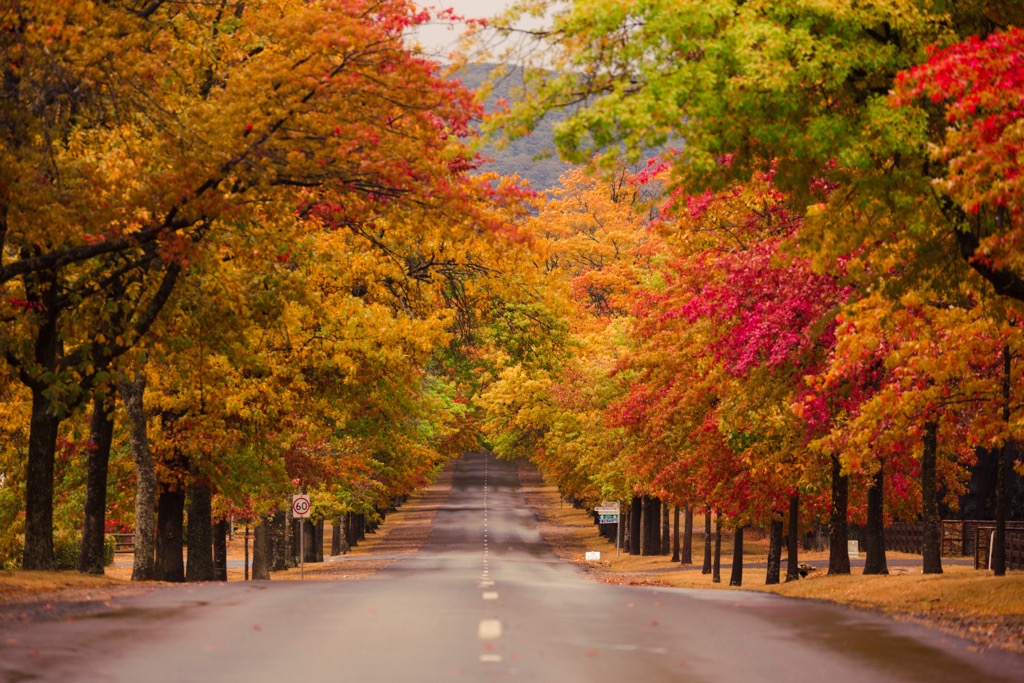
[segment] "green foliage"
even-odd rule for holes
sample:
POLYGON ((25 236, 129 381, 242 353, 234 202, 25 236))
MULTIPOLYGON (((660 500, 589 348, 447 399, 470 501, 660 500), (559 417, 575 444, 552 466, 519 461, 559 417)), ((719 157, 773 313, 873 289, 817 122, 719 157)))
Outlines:
MULTIPOLYGON (((74 531, 59 531, 54 533, 54 570, 77 570, 79 563, 79 558, 81 547, 81 533, 74 531)), ((9 552, 0 558, 0 569, 8 570, 21 568, 21 556, 24 537, 19 535, 13 544, 13 552, 9 552)), ((113 564, 115 555, 115 539, 108 534, 104 539, 104 563, 107 567, 113 564)))

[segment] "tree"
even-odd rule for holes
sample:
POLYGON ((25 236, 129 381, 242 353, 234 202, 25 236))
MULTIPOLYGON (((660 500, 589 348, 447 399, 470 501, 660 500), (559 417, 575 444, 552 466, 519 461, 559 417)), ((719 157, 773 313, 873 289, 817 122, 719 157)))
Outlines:
MULTIPOLYGON (((447 216, 469 214, 466 172, 474 162, 459 140, 477 109, 467 92, 441 78, 437 65, 413 53, 404 42, 405 30, 429 17, 401 2, 289 2, 278 6, 198 3, 105 3, 67 6, 23 0, 0 18, 4 76, 2 170, 0 217, 4 259, 0 272, 5 294, 3 353, 34 395, 26 490, 26 568, 48 568, 52 561, 52 467, 58 424, 110 373, 110 365, 147 334, 195 250, 234 230, 268 230, 308 202, 314 187, 329 192, 328 200, 358 216, 387 204, 413 206, 447 216)), ((341 221, 342 226, 356 230, 365 224, 341 221)))
POLYGON ((928 170, 934 175, 942 206, 954 228, 961 255, 1000 295, 1024 302, 1024 282, 1019 248, 1024 237, 1024 185, 1019 172, 1018 148, 1024 131, 1024 105, 1020 99, 1024 88, 1024 30, 1012 26, 1009 30, 993 32, 984 39, 974 36, 944 49, 929 49, 929 61, 897 74, 893 103, 904 108, 918 107, 932 113, 928 134, 932 164, 928 170))

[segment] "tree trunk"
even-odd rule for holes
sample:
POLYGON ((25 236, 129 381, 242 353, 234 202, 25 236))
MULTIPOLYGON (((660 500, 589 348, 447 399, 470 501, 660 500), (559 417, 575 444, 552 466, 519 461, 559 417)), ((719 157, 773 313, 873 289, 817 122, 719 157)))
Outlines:
POLYGON ((147 433, 147 423, 143 405, 143 397, 146 383, 145 370, 139 370, 131 381, 125 381, 120 386, 120 392, 126 409, 129 440, 136 471, 135 534, 132 581, 147 581, 156 579, 156 556, 155 552, 157 483, 156 473, 147 433))
POLYGON ((342 554, 341 516, 339 515, 332 520, 332 535, 330 556, 338 556, 342 554))
POLYGON ((866 555, 863 575, 883 575, 888 574, 884 536, 884 460, 879 464, 879 468, 874 476, 872 485, 867 492, 867 516, 865 532, 865 549, 866 555))
POLYGON ((641 555, 641 547, 643 500, 640 496, 633 496, 631 503, 630 516, 630 544, 629 553, 632 555, 641 555))
POLYGON ((850 567, 848 549, 848 520, 847 522, 849 485, 848 477, 842 474, 841 463, 837 455, 833 454, 831 458, 832 462, 832 500, 831 519, 829 537, 829 566, 827 574, 832 575, 850 574, 850 567))
POLYGON ((343 546, 345 547, 346 553, 351 549, 351 513, 346 513, 341 516, 342 524, 343 546))
POLYGON ((272 558, 271 571, 280 571, 287 570, 290 566, 288 560, 287 530, 288 530, 287 518, 290 513, 290 507, 288 511, 279 510, 269 517, 269 529, 272 558))
POLYGON ((660 500, 654 497, 646 496, 644 503, 644 533, 642 555, 649 556, 653 556, 660 555, 662 550, 662 540, 660 515, 660 500))
POLYGON ((706 575, 712 573, 712 538, 711 515, 711 511, 709 506, 705 506, 704 515, 704 553, 702 570, 702 574, 706 575))
POLYGON ((789 519, 787 545, 788 558, 787 559, 787 573, 786 580, 787 582, 799 579, 799 560, 798 556, 799 544, 799 493, 797 492, 790 497, 789 519))
POLYGON ((184 582, 183 542, 183 524, 185 501, 185 493, 178 489, 164 488, 160 491, 157 507, 156 577, 157 580, 168 582, 184 582))
POLYGON ((676 563, 680 561, 680 507, 676 504, 673 509, 672 532, 672 551, 671 562, 676 563))
POLYGON ((995 576, 1006 576, 1006 529, 1008 502, 1010 495, 1010 483, 1013 474, 1012 465, 1016 458, 1016 443, 1012 440, 1008 440, 999 451, 995 513, 996 528, 993 541, 991 570, 995 576))
POLYGON ((313 562, 324 562, 324 545, 323 541, 325 533, 325 519, 321 519, 314 524, 310 524, 314 532, 314 555, 313 562))
POLYGON ((78 569, 80 573, 95 574, 103 574, 105 563, 104 549, 108 467, 114 428, 112 413, 112 407, 107 405, 105 396, 99 395, 94 398, 93 412, 90 429, 90 439, 87 460, 87 470, 83 526, 78 569))
POLYGON ((304 518, 300 520, 300 531, 303 535, 303 546, 301 549, 304 555, 303 560, 306 563, 312 563, 317 562, 317 549, 316 536, 317 526, 308 518, 304 518))
POLYGON ((693 517, 693 510, 692 505, 688 504, 685 507, 683 529, 683 537, 680 560, 681 564, 692 564, 693 517))
POLYGON ((721 516, 720 512, 716 512, 715 517, 715 530, 714 553, 712 576, 712 583, 721 583, 721 516))
MULTIPOLYGON (((997 463, 995 513, 996 528, 993 540, 991 569, 995 576, 1006 576, 1006 524, 1008 500, 1010 493, 1009 484, 1012 478, 1012 463, 1015 458, 1015 444, 1008 438, 999 452, 997 463)), ((1002 387, 1003 403, 1002 418, 1008 429, 1011 416, 1011 367, 1012 356, 1008 346, 1003 347, 1003 374, 1002 387)))
POLYGON ((250 543, 249 524, 246 520, 244 531, 244 581, 250 581, 250 543))
POLYGON ((769 543, 767 563, 766 585, 775 585, 780 583, 782 545, 783 527, 783 521, 773 517, 770 524, 769 535, 769 543))
MULTIPOLYGON (((31 390, 32 399, 25 487, 25 539, 22 563, 22 568, 28 570, 52 570, 54 566, 53 539, 53 507, 55 454, 60 418, 50 395, 51 384, 40 381, 26 382, 31 390)), ((39 314, 41 322, 34 344, 35 362, 40 370, 54 372, 57 366, 58 351, 61 347, 57 325, 56 284, 52 279, 40 276, 31 285, 30 298, 37 298, 43 302, 43 309, 39 314)), ((27 291, 31 283, 26 283, 27 291)))
POLYGON ((288 550, 289 564, 292 566, 297 566, 302 558, 300 556, 300 536, 302 525, 302 519, 292 516, 289 525, 289 537, 288 550))
POLYGON ((263 518, 259 524, 254 528, 252 575, 253 580, 270 580, 270 567, 271 557, 269 551, 268 536, 269 538, 267 518, 263 518))
MULTIPOLYGON (((662 523, 661 536, 661 549, 659 554, 664 555, 669 555, 672 550, 672 540, 669 517, 669 506, 667 502, 660 503, 662 523)), ((676 527, 678 531, 678 523, 676 527)))
POLYGON ((203 482, 198 482, 189 487, 188 496, 188 514, 187 537, 188 557, 185 578, 188 582, 212 581, 215 577, 213 555, 212 522, 212 495, 208 486, 203 482))
POLYGON ((22 567, 27 570, 52 570, 54 565, 53 542, 53 507, 56 442, 60 420, 54 414, 56 409, 42 386, 32 387, 32 401, 26 478, 25 539, 22 567))
POLYGON ((226 582, 228 580, 227 569, 227 539, 229 531, 229 523, 227 519, 221 518, 215 525, 213 531, 213 548, 214 576, 213 580, 226 582))
POLYGON ((937 504, 936 468, 937 464, 937 442, 938 422, 930 421, 925 424, 921 469, 922 495, 922 515, 924 531, 923 550, 923 574, 943 574, 941 560, 941 536, 937 504))
POLYGON ((743 541, 744 525, 739 525, 735 528, 734 535, 734 544, 732 570, 729 585, 732 586, 742 586, 743 566, 743 541))
POLYGON ((641 520, 642 533, 640 554, 643 556, 651 556, 652 541, 653 543, 651 526, 652 506, 652 499, 648 496, 643 496, 641 508, 641 520))

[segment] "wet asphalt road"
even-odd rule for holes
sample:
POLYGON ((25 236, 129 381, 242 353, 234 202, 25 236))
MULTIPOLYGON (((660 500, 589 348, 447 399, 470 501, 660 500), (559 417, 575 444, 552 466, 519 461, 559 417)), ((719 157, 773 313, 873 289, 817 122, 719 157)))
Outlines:
POLYGON ((646 682, 681 681, 890 682, 1024 681, 1024 658, 994 651, 977 652, 965 641, 857 611, 738 590, 708 591, 612 586, 584 581, 574 568, 555 559, 544 546, 520 491, 515 467, 480 453, 459 460, 448 502, 438 513, 431 538, 419 553, 404 557, 372 578, 353 582, 274 582, 196 585, 161 591, 132 600, 125 608, 98 618, 0 627, 0 675, 4 681, 173 682, 360 682, 539 681, 563 683, 633 680, 646 682))

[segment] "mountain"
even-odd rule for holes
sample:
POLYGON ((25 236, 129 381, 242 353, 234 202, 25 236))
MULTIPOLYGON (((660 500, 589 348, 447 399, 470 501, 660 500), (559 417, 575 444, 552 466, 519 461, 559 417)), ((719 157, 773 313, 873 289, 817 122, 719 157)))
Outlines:
MULTIPOLYGON (((493 144, 488 144, 480 150, 482 157, 493 160, 484 165, 483 170, 505 175, 517 174, 529 181, 532 188, 541 191, 556 187, 560 177, 569 166, 554 154, 553 126, 568 115, 564 112, 559 111, 548 114, 540 121, 531 135, 511 142, 500 149, 493 144)), ((521 70, 513 67, 508 74, 495 84, 485 103, 487 111, 493 111, 497 101, 504 99, 512 101, 511 91, 522 82, 521 70)), ((493 64, 466 65, 454 75, 470 90, 477 90, 498 66, 493 64)))

